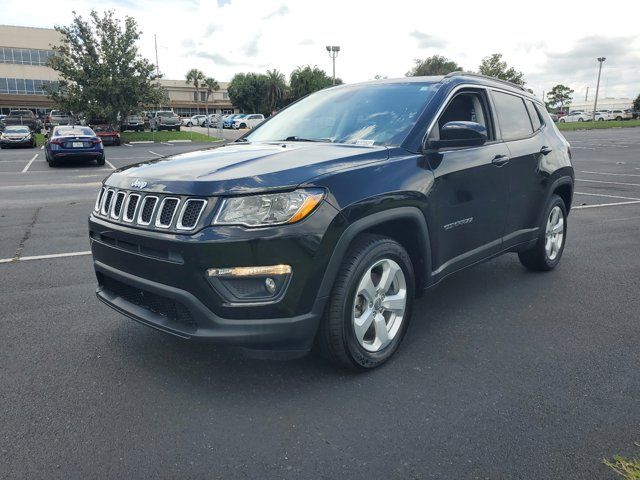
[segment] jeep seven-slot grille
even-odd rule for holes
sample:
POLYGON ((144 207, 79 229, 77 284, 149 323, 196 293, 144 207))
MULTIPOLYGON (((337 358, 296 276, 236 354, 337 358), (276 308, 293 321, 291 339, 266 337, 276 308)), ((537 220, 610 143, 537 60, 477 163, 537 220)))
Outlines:
POLYGON ((147 194, 137 191, 120 190, 112 187, 103 187, 99 193, 94 210, 94 215, 107 219, 112 222, 123 223, 133 226, 168 231, 187 231, 194 230, 198 225, 208 204, 207 200, 200 198, 190 198, 152 193, 147 194))

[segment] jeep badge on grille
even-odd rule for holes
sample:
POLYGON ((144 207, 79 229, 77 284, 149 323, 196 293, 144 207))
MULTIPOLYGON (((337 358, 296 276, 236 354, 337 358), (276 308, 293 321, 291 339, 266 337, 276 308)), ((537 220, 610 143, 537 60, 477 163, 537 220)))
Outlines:
POLYGON ((142 189, 146 187, 148 183, 139 179, 136 179, 131 185, 132 188, 142 189))

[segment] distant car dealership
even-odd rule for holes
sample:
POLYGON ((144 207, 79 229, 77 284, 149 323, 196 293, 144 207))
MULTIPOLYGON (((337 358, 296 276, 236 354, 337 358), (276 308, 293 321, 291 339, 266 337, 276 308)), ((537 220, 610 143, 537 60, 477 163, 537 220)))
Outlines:
MULTIPOLYGON (((47 97, 44 87, 50 83, 58 81, 58 74, 47 65, 48 58, 54 53, 51 46, 60 43, 60 34, 53 29, 0 25, 0 114, 8 114, 11 110, 28 109, 40 116, 47 114, 54 106, 53 102, 47 97)), ((168 93, 169 103, 160 107, 170 109, 182 116, 189 116, 199 113, 204 113, 207 105, 209 113, 239 113, 238 109, 233 107, 228 97, 226 82, 219 82, 220 90, 209 96, 207 103, 205 91, 196 92, 195 88, 181 80, 171 80, 161 79, 160 83, 168 93)))

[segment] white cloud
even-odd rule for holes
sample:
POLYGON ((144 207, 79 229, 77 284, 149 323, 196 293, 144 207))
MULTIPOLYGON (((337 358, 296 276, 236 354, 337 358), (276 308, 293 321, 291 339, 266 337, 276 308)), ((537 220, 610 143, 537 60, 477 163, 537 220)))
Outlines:
POLYGON ((342 46, 336 62, 336 73, 347 82, 365 81, 377 75, 399 77, 412 67, 413 60, 437 53, 450 58, 468 69, 476 69, 483 57, 495 52, 503 53, 508 64, 524 72, 530 87, 539 95, 558 83, 570 84, 582 98, 587 86, 594 90, 597 73, 596 56, 607 56, 601 86, 607 96, 636 96, 640 89, 637 79, 640 63, 633 52, 640 51, 640 36, 636 34, 638 6, 630 1, 623 15, 614 7, 577 8, 569 2, 539 0, 534 7, 526 9, 526 16, 510 2, 492 2, 484 8, 477 8, 477 2, 462 0, 455 2, 417 2, 413 0, 396 0, 392 2, 326 0, 315 2, 300 0, 202 0, 163 2, 148 0, 103 0, 99 1, 57 0, 55 9, 35 9, 25 18, 23 1, 3 0, 2 23, 45 27, 70 23, 72 9, 86 15, 91 8, 101 9, 114 8, 119 16, 127 14, 135 17, 144 33, 140 45, 143 55, 155 59, 153 35, 157 33, 160 68, 168 78, 181 79, 190 68, 198 68, 221 81, 228 81, 238 71, 263 71, 267 68, 277 68, 288 75, 296 66, 310 64, 331 71, 331 61, 324 47, 329 44, 342 46), (601 41, 590 41, 596 31, 601 41))

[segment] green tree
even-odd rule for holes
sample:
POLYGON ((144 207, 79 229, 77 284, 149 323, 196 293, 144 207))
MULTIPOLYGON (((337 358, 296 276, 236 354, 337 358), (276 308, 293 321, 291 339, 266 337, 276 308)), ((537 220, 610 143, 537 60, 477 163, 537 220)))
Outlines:
POLYGON ((508 81, 518 85, 525 85, 524 74, 507 65, 506 61, 502 60, 502 54, 495 53, 488 56, 483 59, 479 67, 479 73, 485 75, 508 81))
MULTIPOLYGON (((327 75, 325 71, 316 66, 312 67, 308 65, 305 67, 298 67, 290 74, 290 88, 292 100, 296 100, 316 91, 332 86, 332 78, 327 75)), ((341 79, 336 78, 336 86, 343 83, 341 79)))
POLYGON ((633 102, 633 107, 636 111, 640 111, 640 93, 633 102))
POLYGON ((263 74, 251 73, 241 73, 235 75, 229 84, 228 89, 229 97, 232 103, 244 112, 261 113, 266 115, 270 112, 268 98, 268 89, 267 76, 263 74))
POLYGON ((187 73, 185 77, 185 84, 191 84, 194 86, 196 95, 196 105, 197 111, 199 114, 199 107, 198 103, 200 99, 199 92, 200 94, 200 87, 206 78, 204 74, 201 70, 193 68, 195 69, 190 69, 187 73))
POLYGON ((203 85, 206 89, 206 102, 205 106, 206 110, 206 114, 208 115, 208 103, 209 99, 212 94, 220 89, 219 83, 215 79, 211 77, 206 77, 203 81, 203 85))
POLYGON ((272 111, 282 106, 287 94, 287 88, 285 75, 276 69, 272 70, 267 70, 266 74, 267 90, 267 97, 269 105, 272 111))
POLYGON ((560 110, 564 110, 564 106, 571 104, 572 98, 573 90, 566 86, 561 84, 557 84, 547 93, 547 105, 552 108, 560 108, 560 110))
POLYGON ((159 85, 154 65, 140 55, 136 44, 141 35, 136 22, 132 17, 125 16, 122 20, 116 18, 112 10, 106 11, 100 16, 97 11, 91 10, 88 20, 73 12, 73 22, 67 26, 54 27, 61 35, 61 44, 52 47, 56 54, 49 58, 49 66, 59 74, 60 81, 48 88, 48 95, 59 108, 76 113, 84 113, 90 120, 99 118, 111 123, 116 123, 119 116, 130 114, 145 105, 161 104, 166 95, 159 85))
POLYGON ((455 71, 463 71, 463 68, 454 61, 447 58, 441 55, 434 55, 423 60, 417 59, 414 60, 415 64, 413 68, 404 75, 409 76, 422 76, 445 75, 455 71))

